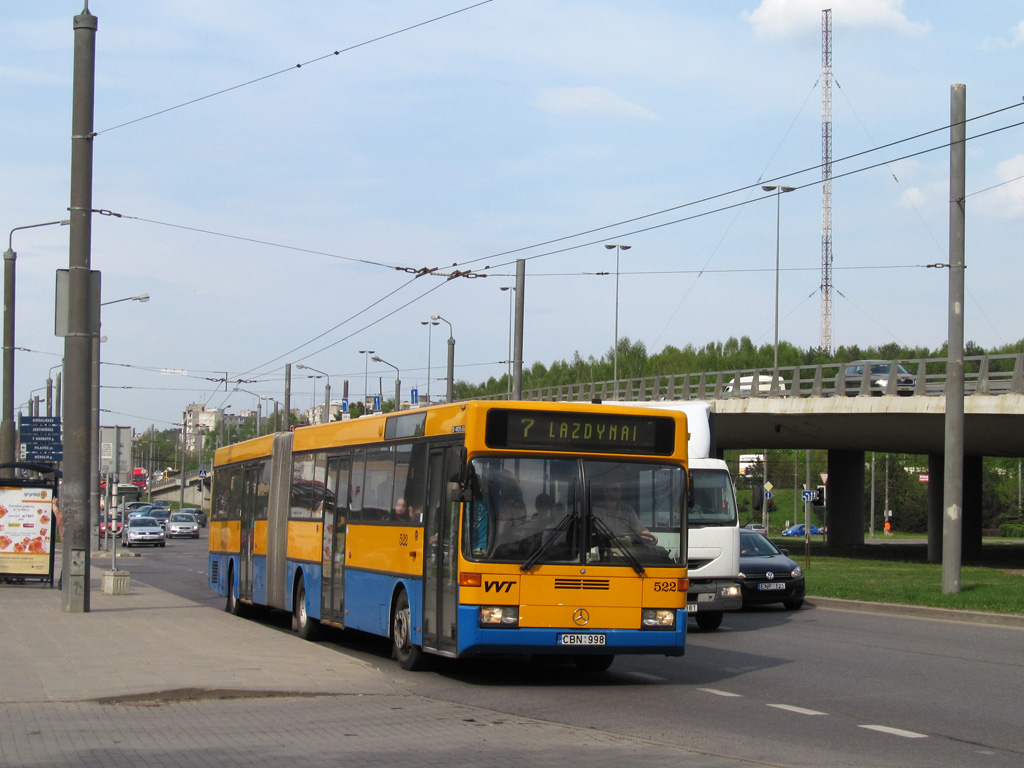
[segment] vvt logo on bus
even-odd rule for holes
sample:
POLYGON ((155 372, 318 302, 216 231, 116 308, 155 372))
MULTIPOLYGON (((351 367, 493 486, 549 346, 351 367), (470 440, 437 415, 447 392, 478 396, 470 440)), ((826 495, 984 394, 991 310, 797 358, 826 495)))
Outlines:
POLYGON ((516 582, 513 581, 484 581, 485 592, 508 593, 516 582))

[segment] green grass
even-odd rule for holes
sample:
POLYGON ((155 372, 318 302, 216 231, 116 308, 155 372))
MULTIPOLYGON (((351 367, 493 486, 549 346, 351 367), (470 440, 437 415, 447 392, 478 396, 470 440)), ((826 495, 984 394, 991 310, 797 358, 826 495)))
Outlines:
MULTIPOLYGON (((1024 563, 1020 558, 1020 548, 996 544, 986 546, 983 562, 961 565, 961 592, 952 594, 942 594, 942 565, 927 562, 926 549, 920 545, 885 544, 861 547, 847 556, 821 554, 823 548, 812 548, 809 568, 805 566, 804 547, 789 543, 791 557, 804 568, 808 595, 843 599, 1024 615, 1024 563)), ((775 540, 779 546, 786 546, 781 540, 775 540)))

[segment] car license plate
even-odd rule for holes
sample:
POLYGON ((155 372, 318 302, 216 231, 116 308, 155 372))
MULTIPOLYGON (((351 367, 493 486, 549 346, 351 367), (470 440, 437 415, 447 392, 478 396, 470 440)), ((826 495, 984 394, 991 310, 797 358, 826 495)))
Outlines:
POLYGON ((695 603, 687 603, 687 613, 694 613, 698 612, 698 605, 695 603))
POLYGON ((564 633, 559 636, 559 644, 564 645, 606 645, 606 634, 586 634, 564 633))
POLYGON ((778 590, 782 590, 786 588, 787 584, 780 582, 772 582, 768 583, 762 583, 758 584, 758 589, 762 591, 778 590))

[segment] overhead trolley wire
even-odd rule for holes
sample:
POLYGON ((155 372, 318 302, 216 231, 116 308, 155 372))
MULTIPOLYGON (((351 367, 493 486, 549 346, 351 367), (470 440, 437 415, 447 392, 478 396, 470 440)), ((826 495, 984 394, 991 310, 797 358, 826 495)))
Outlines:
POLYGON ((468 11, 489 3, 494 0, 482 0, 476 3, 406 27, 349 46, 256 78, 220 90, 147 115, 130 120, 92 134, 97 136, 183 108, 281 75, 366 46, 437 22, 468 11))

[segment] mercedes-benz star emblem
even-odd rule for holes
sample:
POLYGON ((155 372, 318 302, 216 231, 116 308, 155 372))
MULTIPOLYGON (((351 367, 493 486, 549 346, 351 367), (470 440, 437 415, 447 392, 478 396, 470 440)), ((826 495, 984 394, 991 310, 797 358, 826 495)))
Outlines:
POLYGON ((589 612, 583 608, 577 608, 573 614, 573 621, 578 626, 585 626, 589 623, 590 617, 589 612))

